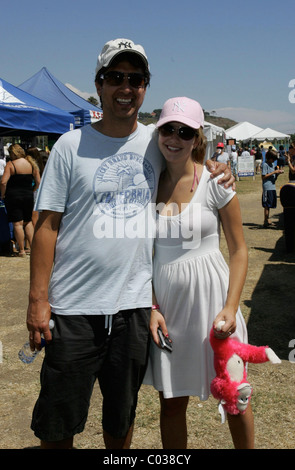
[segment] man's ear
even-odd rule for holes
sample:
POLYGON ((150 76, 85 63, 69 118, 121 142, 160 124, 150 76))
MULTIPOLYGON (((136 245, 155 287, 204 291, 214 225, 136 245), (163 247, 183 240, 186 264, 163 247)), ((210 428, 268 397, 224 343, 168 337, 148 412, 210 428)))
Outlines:
POLYGON ((102 89, 102 85, 97 81, 95 81, 95 85, 97 92, 98 96, 101 97, 102 89))
POLYGON ((102 95, 103 85, 98 82, 99 81, 95 81, 96 91, 97 89, 97 94, 100 100, 100 105, 102 109, 103 104, 102 106, 102 95))

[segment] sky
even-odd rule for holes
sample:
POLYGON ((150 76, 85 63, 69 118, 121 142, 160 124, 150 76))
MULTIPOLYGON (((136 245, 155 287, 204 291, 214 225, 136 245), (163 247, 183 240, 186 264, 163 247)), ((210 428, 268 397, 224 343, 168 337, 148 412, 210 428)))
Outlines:
POLYGON ((83 0, 52 0, 48 2, 37 0, 11 0, 1 4, 1 18, 0 77, 17 87, 45 66, 60 81, 73 87, 84 97, 97 96, 94 84, 94 79, 97 57, 106 41, 116 38, 127 38, 143 46, 148 56, 152 77, 141 112, 150 112, 161 107, 168 98, 179 96, 187 96, 200 102, 203 109, 216 115, 231 118, 238 122, 247 121, 263 128, 268 127, 286 133, 295 133, 295 119, 294 0, 246 0, 201 1, 197 0, 151 0, 143 2, 132 0, 83 0))

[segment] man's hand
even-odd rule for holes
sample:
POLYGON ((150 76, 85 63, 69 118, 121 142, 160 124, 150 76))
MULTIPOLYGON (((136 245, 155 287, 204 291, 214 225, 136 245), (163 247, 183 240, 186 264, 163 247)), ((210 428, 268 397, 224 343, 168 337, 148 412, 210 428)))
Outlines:
POLYGON ((49 327, 49 321, 51 317, 51 308, 48 299, 48 287, 54 259, 56 241, 62 215, 63 214, 51 211, 41 211, 36 226, 31 251, 31 260, 29 302, 27 313, 27 327, 29 331, 30 346, 32 350, 36 349, 39 350, 41 346, 41 333, 45 339, 48 343, 52 337, 49 327))
POLYGON ((41 350, 41 333, 46 341, 46 342, 50 342, 52 338, 51 332, 49 328, 49 322, 51 315, 51 308, 48 301, 44 301, 40 300, 42 301, 30 302, 27 311, 27 327, 29 331, 29 336, 30 346, 32 350, 41 350))
POLYGON ((235 178, 232 174, 230 168, 224 163, 210 160, 206 160, 206 165, 208 170, 211 174, 211 178, 214 178, 218 176, 223 173, 224 173, 223 177, 218 180, 218 184, 223 184, 225 188, 233 187, 231 188, 235 191, 235 178))

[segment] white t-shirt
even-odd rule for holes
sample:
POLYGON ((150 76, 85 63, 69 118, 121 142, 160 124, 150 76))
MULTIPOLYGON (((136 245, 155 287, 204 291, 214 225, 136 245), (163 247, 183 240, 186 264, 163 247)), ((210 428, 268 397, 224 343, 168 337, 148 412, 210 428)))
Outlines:
POLYGON ((6 161, 2 158, 0 158, 0 180, 3 175, 5 169, 6 163, 6 161))
POLYGON ((153 227, 154 216, 151 203, 155 202, 159 177, 162 167, 163 159, 158 149, 157 143, 152 137, 153 129, 139 124, 135 132, 127 138, 111 138, 100 133, 89 125, 64 134, 53 147, 43 174, 35 209, 41 211, 46 209, 63 213, 56 246, 55 260, 49 288, 49 301, 54 313, 68 315, 81 314, 85 315, 100 314, 111 315, 125 309, 151 306, 152 300, 151 294, 153 227))
POLYGON ((236 151, 232 151, 231 154, 231 159, 233 162, 237 162, 237 157, 238 155, 236 151))
POLYGON ((227 163, 229 160, 229 156, 227 152, 222 152, 222 153, 218 155, 217 160, 218 162, 227 163))

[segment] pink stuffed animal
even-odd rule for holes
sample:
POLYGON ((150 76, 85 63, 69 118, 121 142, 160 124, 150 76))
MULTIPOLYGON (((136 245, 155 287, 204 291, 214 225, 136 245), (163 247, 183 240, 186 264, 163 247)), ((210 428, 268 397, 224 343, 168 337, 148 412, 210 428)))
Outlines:
MULTIPOLYGON (((220 339, 215 336, 212 328, 210 334, 210 342, 214 352, 214 365, 217 376, 211 381, 211 392, 214 397, 220 400, 221 407, 220 412, 228 412, 234 415, 245 412, 250 400, 252 393, 252 388, 247 380, 247 373, 245 365, 246 362, 255 363, 263 363, 269 361, 273 363, 281 363, 281 361, 270 347, 264 346, 259 347, 242 343, 233 338, 220 339)), ((225 322, 219 322, 217 329, 219 331, 225 322)))

